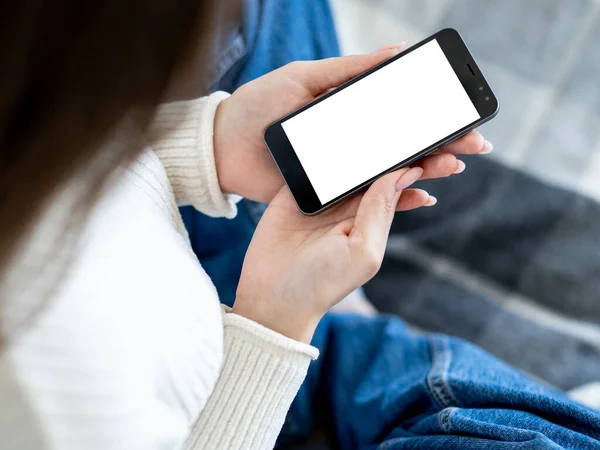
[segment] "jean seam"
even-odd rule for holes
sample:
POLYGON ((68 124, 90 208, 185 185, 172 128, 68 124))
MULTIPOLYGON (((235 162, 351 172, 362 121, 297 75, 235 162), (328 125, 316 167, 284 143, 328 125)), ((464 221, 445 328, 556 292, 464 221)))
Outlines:
POLYGON ((438 419, 438 423, 442 431, 448 434, 452 433, 452 429, 450 420, 451 416, 458 408, 453 407, 449 407, 444 410, 439 414, 438 419))
POLYGON ((211 85, 217 84, 222 77, 240 60, 247 54, 247 45, 244 36, 238 31, 235 38, 230 43, 226 49, 218 56, 217 61, 210 73, 211 85))
POLYGON ((427 385, 429 390, 441 409, 446 409, 446 408, 458 405, 458 401, 453 394, 447 382, 447 377, 450 360, 450 351, 445 337, 429 337, 432 361, 432 366, 427 377, 427 385))

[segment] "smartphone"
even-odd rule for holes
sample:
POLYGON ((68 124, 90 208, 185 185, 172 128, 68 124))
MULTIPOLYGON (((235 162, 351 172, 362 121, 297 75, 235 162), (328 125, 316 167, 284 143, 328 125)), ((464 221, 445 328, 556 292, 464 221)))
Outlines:
POLYGON ((300 210, 305 214, 312 215, 323 211, 389 172, 410 164, 458 138, 491 119, 498 113, 499 104, 497 99, 459 33, 452 29, 445 29, 350 81, 269 126, 265 132, 265 141, 300 210))

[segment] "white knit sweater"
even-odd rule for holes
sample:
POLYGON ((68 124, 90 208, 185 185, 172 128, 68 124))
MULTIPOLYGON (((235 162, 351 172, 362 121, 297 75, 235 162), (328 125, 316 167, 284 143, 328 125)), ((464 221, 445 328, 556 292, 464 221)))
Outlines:
MULTIPOLYGON (((0 356, 0 449, 112 449, 272 449, 290 405, 305 376, 310 361, 318 356, 315 348, 291 340, 242 317, 222 312, 214 286, 192 253, 176 204, 191 204, 208 215, 231 217, 236 214, 235 199, 223 195, 219 188, 213 155, 212 134, 215 109, 226 94, 218 93, 203 99, 166 105, 158 113, 153 129, 161 138, 117 181, 94 209, 81 235, 76 259, 71 262, 52 298, 42 301, 33 294, 37 277, 23 268, 52 242, 53 216, 50 212, 41 221, 36 233, 0 285, 2 328, 9 339, 0 356)), ((69 205, 69 192, 65 192, 53 206, 69 205)), ((38 276, 53 274, 51 263, 38 276)))

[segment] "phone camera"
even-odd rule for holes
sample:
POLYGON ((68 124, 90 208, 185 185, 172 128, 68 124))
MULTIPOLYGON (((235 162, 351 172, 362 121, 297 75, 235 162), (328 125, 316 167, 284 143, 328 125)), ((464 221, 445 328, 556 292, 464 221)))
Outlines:
POLYGON ((483 85, 482 87, 481 85, 479 88, 479 91, 483 91, 484 89, 483 85))
POLYGON ((489 101, 490 99, 490 98, 488 95, 486 98, 485 96, 485 101, 489 101))

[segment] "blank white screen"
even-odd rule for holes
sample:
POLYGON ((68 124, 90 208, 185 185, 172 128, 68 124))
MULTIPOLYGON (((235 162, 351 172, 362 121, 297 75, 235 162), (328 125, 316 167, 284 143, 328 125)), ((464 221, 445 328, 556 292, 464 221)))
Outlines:
POLYGON ((434 40, 390 64, 283 123, 283 128, 320 200, 323 205, 479 119, 480 116, 455 73, 437 41, 434 40))

